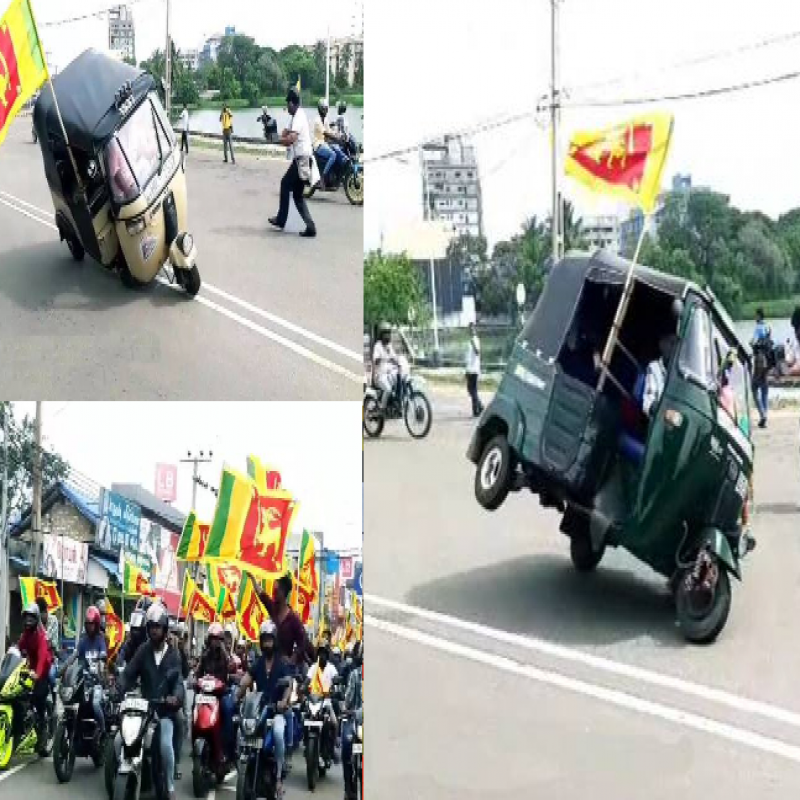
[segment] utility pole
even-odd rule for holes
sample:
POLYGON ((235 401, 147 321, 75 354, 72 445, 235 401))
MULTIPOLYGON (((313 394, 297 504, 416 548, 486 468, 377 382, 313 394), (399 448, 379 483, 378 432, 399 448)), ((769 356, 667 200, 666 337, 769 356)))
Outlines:
POLYGON ((329 81, 330 75, 330 26, 328 26, 327 37, 326 60, 326 90, 325 94, 326 100, 330 103, 329 81))
POLYGON ((559 82, 558 17, 558 7, 561 0, 551 0, 551 85, 550 98, 551 120, 551 157, 552 179, 552 205, 551 218, 552 240, 552 256, 554 265, 558 260, 560 255, 561 220, 559 182, 558 151, 560 112, 559 82))
MULTIPOLYGON (((200 450, 199 455, 194 455, 191 451, 187 451, 187 458, 179 460, 182 463, 189 463, 193 464, 192 490, 192 501, 191 510, 195 512, 197 499, 197 489, 199 481, 199 465, 203 463, 210 463, 213 458, 213 452, 209 451, 206 458, 205 451, 200 450)), ((189 639, 189 646, 191 652, 195 631, 194 620, 191 616, 188 621, 189 639)), ((199 567, 199 562, 194 562, 191 566, 191 572, 193 579, 197 582, 199 567)))
POLYGON ((324 543, 324 532, 318 532, 320 544, 320 559, 319 574, 320 574, 318 591, 319 589, 317 624, 317 630, 319 631, 324 610, 325 594, 325 579, 326 563, 327 559, 325 554, 324 543))
POLYGON ((165 62, 166 106, 167 120, 171 120, 171 49, 170 26, 171 5, 170 0, 166 0, 166 39, 165 62))
POLYGON ((6 527, 8 512, 8 423, 7 419, 10 402, 7 406, 2 407, 3 423, 2 495, 0 499, 0 655, 5 655, 5 650, 8 612, 9 586, 6 527))
MULTIPOLYGON (((431 250, 429 263, 430 269, 432 308, 433 316, 432 316, 434 340, 434 364, 437 365, 439 357, 439 346, 437 304, 434 257, 431 250)), ((423 187, 425 198, 424 220, 430 221, 431 215, 429 182, 427 176, 427 171, 423 153, 423 148, 419 147, 419 154, 420 165, 422 172, 423 187)))
POLYGON ((41 540, 41 516, 42 482, 41 438, 42 418, 42 401, 36 401, 35 436, 35 443, 33 459, 33 493, 32 516, 32 530, 33 550, 30 564, 32 577, 37 577, 39 569, 39 548, 41 540))

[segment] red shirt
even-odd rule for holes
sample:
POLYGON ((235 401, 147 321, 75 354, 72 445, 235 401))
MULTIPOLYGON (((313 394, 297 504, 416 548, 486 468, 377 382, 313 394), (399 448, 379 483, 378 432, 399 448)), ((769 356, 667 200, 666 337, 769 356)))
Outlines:
POLYGON ((30 668, 35 672, 37 681, 41 681, 48 675, 52 662, 52 657, 44 628, 40 625, 31 630, 25 629, 19 639, 18 648, 27 658, 30 668))

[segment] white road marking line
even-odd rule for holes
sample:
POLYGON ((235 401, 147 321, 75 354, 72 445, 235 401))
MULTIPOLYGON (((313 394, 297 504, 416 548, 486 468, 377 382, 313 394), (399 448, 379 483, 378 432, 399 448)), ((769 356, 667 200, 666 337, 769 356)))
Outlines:
POLYGON ((534 651, 560 659, 577 663, 620 676, 662 687, 730 707, 738 711, 761 716, 800 728, 800 714, 768 703, 736 695, 726 691, 587 653, 539 639, 511 633, 447 615, 369 594, 365 594, 366 604, 373 604, 482 636, 496 641, 534 651))
POLYGON ((28 766, 34 762, 30 761, 25 761, 1 773, 0 774, 0 782, 6 780, 15 774, 28 766))
POLYGON ((649 716, 665 720, 684 727, 711 734, 754 749, 790 760, 800 765, 800 748, 783 741, 659 703, 647 700, 625 692, 604 687, 517 662, 508 658, 491 654, 413 629, 391 623, 367 615, 368 624, 388 634, 512 674, 579 694, 649 716))
MULTIPOLYGON (((357 374, 327 359, 273 331, 258 324, 198 294, 193 300, 212 309, 258 334, 273 341, 307 359, 358 384, 363 384, 363 375, 357 374)), ((315 341, 350 357, 357 356, 353 352, 324 338, 260 309, 221 290, 206 285, 206 289, 226 297, 251 311, 274 321, 315 341)), ((56 231, 56 226, 30 213, 24 209, 0 197, 0 203, 56 231)), ((164 285, 178 291, 184 290, 160 276, 156 279, 164 285)), ((0 192, 3 195, 45 213, 42 209, 32 206, 5 192, 0 192)), ((362 358, 355 358, 360 362, 362 358)))
POLYGON ((52 211, 48 211, 21 199, 4 191, 0 190, 0 195, 2 195, 11 202, 15 202, 25 207, 44 215, 47 220, 54 218, 54 214, 52 211))

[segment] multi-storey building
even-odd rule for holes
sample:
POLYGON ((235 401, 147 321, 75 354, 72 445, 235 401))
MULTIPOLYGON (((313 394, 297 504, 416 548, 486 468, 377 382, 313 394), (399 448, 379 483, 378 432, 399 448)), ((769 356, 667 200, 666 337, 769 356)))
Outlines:
POLYGON ((119 5, 109 10, 109 49, 123 59, 135 60, 135 32, 132 12, 127 5, 119 5))

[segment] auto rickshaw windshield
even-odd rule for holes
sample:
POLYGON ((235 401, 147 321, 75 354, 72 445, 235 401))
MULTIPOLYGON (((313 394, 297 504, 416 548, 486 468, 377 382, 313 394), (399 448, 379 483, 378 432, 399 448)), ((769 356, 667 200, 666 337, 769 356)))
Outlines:
POLYGON ((172 140, 167 132, 162 114, 158 111, 154 102, 149 97, 137 109, 105 147, 105 153, 108 177, 114 199, 119 204, 128 203, 139 195, 159 169, 172 150, 172 140))

